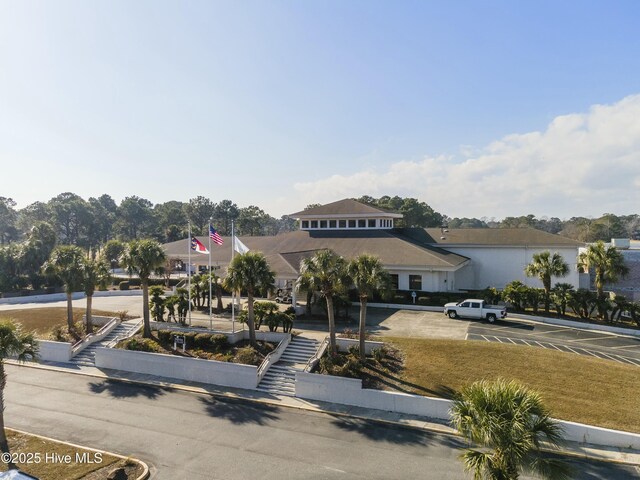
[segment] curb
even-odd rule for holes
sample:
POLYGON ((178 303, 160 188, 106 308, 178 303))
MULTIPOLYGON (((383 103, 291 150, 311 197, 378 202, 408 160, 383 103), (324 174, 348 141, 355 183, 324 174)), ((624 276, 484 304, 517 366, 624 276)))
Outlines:
MULTIPOLYGON (((145 381, 99 375, 85 372, 74 372, 64 368, 28 363, 21 363, 9 360, 10 364, 39 369, 48 370, 116 381, 129 384, 159 387, 171 390, 181 391, 214 397, 238 400, 249 402, 324 414, 337 417, 346 417, 355 419, 400 427, 412 430, 435 433, 463 439, 460 434, 444 426, 438 427, 438 423, 427 426, 423 426, 408 424, 391 420, 367 417, 355 414, 325 410, 321 408, 301 405, 288 405, 276 400, 246 397, 233 393, 226 393, 202 391, 196 387, 192 387, 184 385, 159 381, 145 381)), ((590 459, 602 462, 627 465, 640 465, 640 461, 635 461, 613 458, 609 458, 583 452, 578 452, 550 447, 542 447, 542 451, 578 458, 590 459)), ((146 477, 141 476, 136 480, 146 480, 149 474, 148 468, 144 462, 140 461, 146 468, 146 477)), ((68 444, 82 448, 88 448, 72 444, 68 444)), ((586 448, 590 444, 584 444, 586 448)), ((121 455, 111 454, 115 456, 121 455)))
POLYGON ((136 458, 125 456, 119 454, 72 443, 24 431, 8 427, 5 427, 6 430, 42 439, 60 444, 67 445, 72 447, 95 452, 119 458, 123 460, 129 460, 134 462, 143 467, 143 472, 135 480, 145 480, 149 478, 149 466, 144 462, 136 458))

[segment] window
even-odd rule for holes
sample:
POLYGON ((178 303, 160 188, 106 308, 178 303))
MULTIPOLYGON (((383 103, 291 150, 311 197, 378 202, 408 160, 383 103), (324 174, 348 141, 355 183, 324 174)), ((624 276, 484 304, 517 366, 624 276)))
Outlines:
POLYGON ((409 286, 410 290, 422 290, 422 276, 420 275, 409 275, 409 286))
POLYGON ((318 221, 316 220, 312 220, 310 223, 310 228, 314 228, 317 229, 318 227, 318 221))
POLYGON ((359 219, 358 222, 358 228, 365 228, 366 226, 366 220, 364 219, 359 219))
POLYGON ((376 226, 376 220, 374 219, 369 219, 368 222, 368 227, 371 228, 375 228, 376 226))
POLYGON ((325 220, 321 220, 320 223, 320 228, 327 228, 327 221, 325 220))
POLYGON ((308 229, 309 227, 309 221, 307 220, 303 220, 302 223, 302 228, 304 229, 308 229))
POLYGON ((338 224, 339 226, 339 228, 346 228, 347 224, 346 220, 339 220, 338 224))
POLYGON ((465 302, 459 305, 462 307, 467 308, 471 305, 470 304, 469 302, 465 302))
POLYGON ((336 222, 337 224, 336 220, 329 220, 329 228, 336 228, 336 222))
POLYGON ((348 223, 348 227, 351 228, 355 228, 356 226, 356 220, 349 220, 348 223))
POLYGON ((470 307, 471 308, 480 308, 480 303, 476 302, 471 302, 470 307))
POLYGON ((399 281, 399 279, 398 274, 390 274, 391 280, 391 284, 393 289, 396 290, 398 289, 399 281))

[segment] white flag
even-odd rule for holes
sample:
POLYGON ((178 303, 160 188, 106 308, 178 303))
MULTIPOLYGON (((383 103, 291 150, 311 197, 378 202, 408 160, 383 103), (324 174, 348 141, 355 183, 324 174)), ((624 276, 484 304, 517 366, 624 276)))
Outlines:
POLYGON ((233 247, 235 251, 241 254, 243 254, 249 252, 249 249, 246 245, 242 243, 238 237, 234 237, 233 242, 233 247))

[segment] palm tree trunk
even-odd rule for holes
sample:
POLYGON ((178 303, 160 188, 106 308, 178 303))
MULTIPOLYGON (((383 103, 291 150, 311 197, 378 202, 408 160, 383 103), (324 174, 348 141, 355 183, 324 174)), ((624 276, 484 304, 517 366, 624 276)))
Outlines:
POLYGON ((222 291, 219 285, 217 284, 216 285, 217 308, 217 313, 221 313, 223 310, 222 291))
POLYGON ((330 353, 333 357, 337 354, 336 341, 336 332, 334 315, 334 311, 333 298, 330 294, 326 296, 327 309, 328 321, 329 325, 330 347, 330 353))
POLYGON ((86 300, 86 333, 88 334, 92 333, 93 329, 92 320, 92 295, 87 295, 86 300))
POLYGON ((67 317, 68 329, 69 333, 72 333, 74 329, 73 315, 72 294, 71 292, 67 292, 67 317))
MULTIPOLYGON (((6 375, 4 369, 4 362, 0 359, 0 449, 2 453, 10 453, 7 439, 5 430, 4 417, 4 389, 6 385, 6 375)), ((18 468, 13 462, 7 462, 8 470, 14 470, 18 468)))
POLYGON ((368 300, 366 296, 361 296, 360 301, 360 312, 359 335, 359 341, 360 359, 364 362, 366 357, 365 354, 365 339, 367 304, 367 300, 368 300))
POLYGON ((312 292, 310 288, 309 290, 307 290, 306 300, 305 313, 308 317, 311 317, 312 312, 311 307, 311 305, 313 297, 313 290, 312 292))
POLYGON ((254 304, 253 293, 250 291, 247 292, 248 308, 248 318, 247 322, 249 329, 250 343, 253 347, 257 346, 255 329, 254 318, 254 307, 253 302, 254 304))
POLYGON ((148 279, 143 279, 141 283, 143 291, 143 320, 144 324, 143 331, 143 338, 151 338, 150 320, 149 303, 148 279))

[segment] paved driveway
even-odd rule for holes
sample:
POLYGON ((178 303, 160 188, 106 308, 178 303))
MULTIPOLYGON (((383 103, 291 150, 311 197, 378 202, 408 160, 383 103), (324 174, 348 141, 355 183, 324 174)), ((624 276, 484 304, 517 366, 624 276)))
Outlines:
POLYGON ((469 325, 467 339, 538 347, 600 358, 614 361, 625 364, 640 366, 640 338, 620 335, 604 332, 589 331, 575 328, 534 323, 521 320, 506 320, 490 324, 479 322, 474 322, 469 325))

